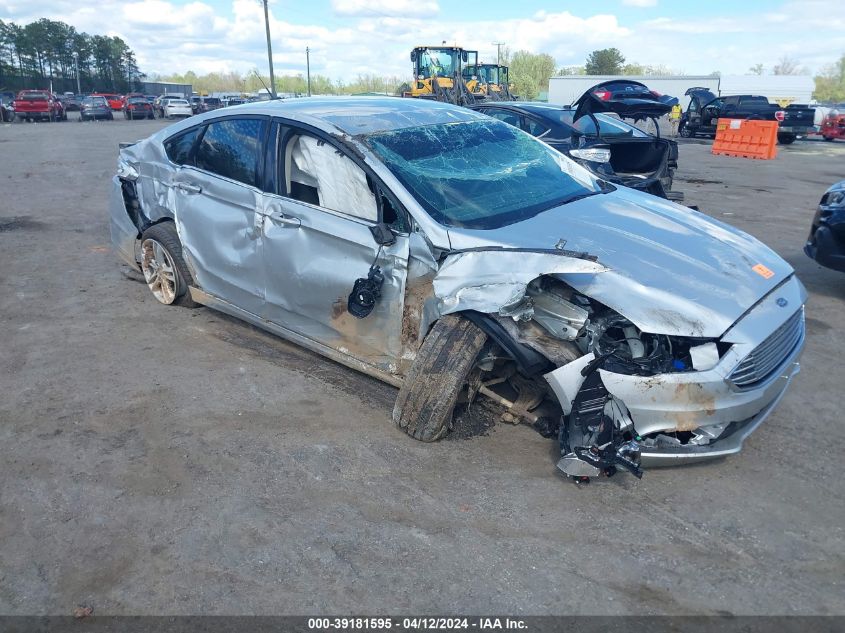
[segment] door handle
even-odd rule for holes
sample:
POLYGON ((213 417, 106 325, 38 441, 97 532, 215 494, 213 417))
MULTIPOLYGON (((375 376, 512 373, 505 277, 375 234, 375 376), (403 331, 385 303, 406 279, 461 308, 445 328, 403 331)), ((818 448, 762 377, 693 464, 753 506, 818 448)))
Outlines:
POLYGON ((182 182, 176 183, 176 187, 185 193, 192 194, 197 194, 201 193, 202 189, 200 186, 188 183, 182 182))
POLYGON ((289 228, 298 228, 302 225, 300 219, 293 217, 284 215, 281 211, 275 212, 267 216, 273 222, 289 228))

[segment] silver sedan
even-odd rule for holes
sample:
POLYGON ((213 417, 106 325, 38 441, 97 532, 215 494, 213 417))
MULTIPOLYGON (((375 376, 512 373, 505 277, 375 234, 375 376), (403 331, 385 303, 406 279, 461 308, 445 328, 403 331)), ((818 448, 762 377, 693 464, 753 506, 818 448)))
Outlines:
POLYGON ((494 401, 508 420, 526 422, 560 444, 559 470, 579 482, 624 469, 640 477, 647 463, 682 464, 735 453, 777 404, 796 372, 804 338, 804 289, 786 262, 751 236, 690 209, 647 194, 604 182, 526 133, 477 112, 423 100, 384 98, 317 98, 247 104, 191 118, 121 150, 111 201, 111 229, 115 249, 127 263, 142 271, 154 297, 164 304, 206 305, 259 326, 400 388, 393 416, 397 426, 418 440, 433 441, 448 433, 467 404, 480 396, 494 401))

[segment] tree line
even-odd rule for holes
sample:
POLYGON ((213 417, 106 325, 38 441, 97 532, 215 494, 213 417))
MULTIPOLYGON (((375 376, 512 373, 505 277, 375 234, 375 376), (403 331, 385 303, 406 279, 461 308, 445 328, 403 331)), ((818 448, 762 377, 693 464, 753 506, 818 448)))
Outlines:
POLYGON ((0 20, 0 89, 49 88, 51 80, 60 83, 64 86, 72 85, 75 92, 77 75, 82 91, 105 90, 124 92, 132 89, 146 77, 138 67, 135 54, 123 40, 116 36, 88 35, 63 22, 43 18, 25 25, 0 20))

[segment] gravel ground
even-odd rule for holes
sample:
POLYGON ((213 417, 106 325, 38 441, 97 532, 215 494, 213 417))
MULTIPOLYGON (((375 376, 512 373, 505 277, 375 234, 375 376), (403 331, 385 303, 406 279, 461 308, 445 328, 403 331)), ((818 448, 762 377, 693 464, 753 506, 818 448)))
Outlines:
POLYGON ((526 427, 497 424, 484 436, 424 446, 395 429, 389 417, 396 390, 210 310, 169 309, 157 304, 145 286, 125 274, 110 250, 106 204, 119 142, 140 139, 163 126, 163 121, 0 125, 0 465, 0 614, 69 614, 77 604, 93 604, 97 614, 474 613, 555 614, 845 614, 845 507, 840 462, 845 313, 845 275, 820 268, 801 253, 815 205, 826 186, 844 177, 845 143, 797 142, 768 162, 710 156, 708 141, 682 141, 677 186, 688 202, 759 237, 792 264, 809 290, 808 337, 801 373, 777 410, 733 458, 705 465, 648 471, 641 481, 624 475, 580 489, 555 475, 555 444, 526 427))

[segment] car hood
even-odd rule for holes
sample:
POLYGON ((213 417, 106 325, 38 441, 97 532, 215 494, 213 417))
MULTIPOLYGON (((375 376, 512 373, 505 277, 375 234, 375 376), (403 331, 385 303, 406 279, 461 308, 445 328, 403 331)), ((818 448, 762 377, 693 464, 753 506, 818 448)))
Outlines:
POLYGON ((623 118, 631 118, 638 119, 663 116, 670 111, 673 106, 679 103, 677 98, 666 95, 655 95, 642 83, 629 80, 611 80, 595 85, 588 90, 572 105, 576 108, 574 121, 591 113, 614 113, 623 118), (610 94, 609 98, 600 98, 604 95, 610 94), (612 94, 608 89, 613 88, 612 94))
POLYGON ((489 260, 478 267, 496 267, 496 249, 512 249, 553 252, 596 262, 608 270, 598 273, 545 271, 537 269, 536 275, 554 273, 575 289, 619 312, 645 332, 673 335, 718 338, 763 297, 793 274, 791 266, 770 249, 750 235, 708 217, 703 214, 644 193, 620 187, 617 191, 590 197, 548 210, 530 219, 495 230, 448 229, 453 250, 483 249, 489 251, 489 260))

